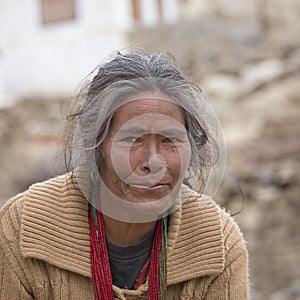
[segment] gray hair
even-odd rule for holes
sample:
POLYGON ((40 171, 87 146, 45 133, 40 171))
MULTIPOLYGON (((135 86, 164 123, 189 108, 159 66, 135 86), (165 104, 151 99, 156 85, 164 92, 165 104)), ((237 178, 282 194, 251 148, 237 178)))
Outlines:
POLYGON ((218 130, 211 112, 200 88, 195 84, 184 78, 171 57, 164 54, 125 54, 117 53, 113 59, 97 67, 97 73, 90 82, 81 91, 78 95, 74 111, 67 117, 65 157, 67 170, 75 169, 84 155, 86 161, 95 162, 95 160, 101 164, 102 155, 101 146, 107 134, 116 111, 123 104, 123 100, 140 92, 149 91, 158 91, 166 95, 176 103, 182 111, 184 116, 186 129, 188 133, 192 152, 192 156, 189 168, 189 174, 183 182, 201 193, 207 180, 211 168, 217 161, 219 156, 218 137, 218 130), (74 144, 74 135, 80 136, 80 144, 74 144), (74 150, 80 153, 74 162, 74 150))

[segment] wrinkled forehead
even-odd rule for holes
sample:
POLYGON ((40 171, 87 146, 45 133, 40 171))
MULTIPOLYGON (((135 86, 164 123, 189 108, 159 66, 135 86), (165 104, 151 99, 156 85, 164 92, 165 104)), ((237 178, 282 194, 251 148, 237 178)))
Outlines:
POLYGON ((160 98, 155 95, 146 94, 135 97, 127 98, 116 111, 113 118, 112 126, 114 131, 129 131, 137 133, 140 132, 151 133, 155 133, 168 128, 178 128, 178 130, 184 130, 184 126, 185 122, 182 110, 173 100, 168 97, 160 98))
POLYGON ((140 136, 148 134, 158 134, 164 136, 171 136, 182 137, 186 136, 186 130, 183 124, 175 119, 169 116, 164 114, 152 113, 146 113, 148 114, 139 115, 131 118, 119 128, 116 133, 120 136, 125 136, 129 134, 135 136, 140 136))

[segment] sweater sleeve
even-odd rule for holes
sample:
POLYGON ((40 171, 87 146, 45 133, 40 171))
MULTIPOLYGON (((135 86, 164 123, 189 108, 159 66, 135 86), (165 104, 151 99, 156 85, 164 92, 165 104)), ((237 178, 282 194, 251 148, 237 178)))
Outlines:
POLYGON ((31 295, 28 286, 28 279, 26 275, 26 265, 24 265, 19 248, 19 236, 20 220, 19 209, 21 204, 19 200, 21 196, 20 194, 7 203, 0 213, 0 300, 15 299, 25 300, 34 299, 31 295))
POLYGON ((227 215, 226 213, 222 212, 224 238, 225 254, 225 266, 223 272, 214 279, 208 289, 205 300, 211 300, 215 299, 224 300, 250 300, 249 290, 248 267, 248 255, 243 238, 242 234, 239 228, 232 218, 227 215))

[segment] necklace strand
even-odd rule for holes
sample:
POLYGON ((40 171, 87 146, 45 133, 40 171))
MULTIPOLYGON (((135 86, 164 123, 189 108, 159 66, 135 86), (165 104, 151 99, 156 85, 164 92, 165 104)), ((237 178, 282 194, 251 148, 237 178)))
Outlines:
MULTIPOLYGON (((91 268, 94 297, 95 300, 114 300, 112 285, 112 279, 109 262, 103 218, 102 213, 89 203, 89 208, 88 212, 90 232, 90 250, 91 268)), ((148 300, 156 300, 165 299, 165 297, 167 286, 167 270, 166 266, 167 262, 168 243, 167 234, 167 217, 166 216, 157 221, 150 258, 150 264, 148 278, 148 300)))

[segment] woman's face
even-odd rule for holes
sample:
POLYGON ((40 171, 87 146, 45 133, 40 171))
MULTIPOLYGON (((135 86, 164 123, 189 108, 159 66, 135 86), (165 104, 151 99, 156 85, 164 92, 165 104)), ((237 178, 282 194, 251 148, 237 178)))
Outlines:
POLYGON ((138 99, 126 103, 117 110, 111 122, 108 134, 101 146, 103 157, 99 165, 99 172, 102 179, 108 189, 115 195, 124 200, 134 203, 144 203, 158 201, 180 186, 186 171, 189 165, 191 153, 190 146, 184 124, 184 115, 178 106, 170 101, 165 95, 149 93, 144 93, 136 96, 134 99, 138 99), (163 97, 165 100, 159 99, 163 97))

